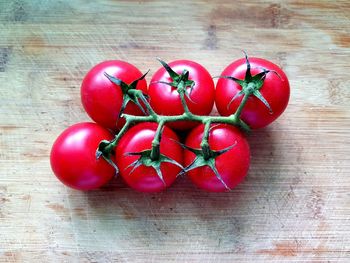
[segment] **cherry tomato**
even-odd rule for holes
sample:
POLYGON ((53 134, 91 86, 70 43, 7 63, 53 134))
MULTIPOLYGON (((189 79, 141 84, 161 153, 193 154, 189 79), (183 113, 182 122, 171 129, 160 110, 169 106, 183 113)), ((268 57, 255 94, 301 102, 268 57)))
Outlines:
MULTIPOLYGON (((133 170, 132 163, 138 160, 140 156, 134 155, 127 155, 130 153, 140 152, 146 150, 151 149, 153 139, 155 135, 157 127, 157 123, 146 123, 148 122, 135 125, 125 133, 119 142, 116 148, 116 161, 120 174, 128 185, 134 189, 143 192, 158 192, 163 190, 170 186, 175 180, 177 176, 181 171, 181 168, 174 164, 167 162, 160 163, 160 168, 164 182, 164 184, 153 167, 142 165, 133 170)), ((182 165, 183 157, 183 151, 181 146, 175 141, 179 140, 176 134, 169 128, 165 127, 163 131, 160 146, 160 153, 165 156, 174 160, 178 163, 182 165)))
POLYGON ((109 131, 94 123, 86 123, 79 123, 71 126, 61 133, 54 143, 52 147, 50 158, 51 163, 51 167, 54 173, 59 180, 66 185, 72 188, 80 190, 89 190, 99 188, 108 182, 115 174, 115 169, 102 158, 96 159, 95 154, 101 140, 110 140, 114 138, 109 131))
MULTIPOLYGON (((190 111, 195 114, 200 115, 207 115, 211 112, 214 103, 215 87, 211 76, 207 70, 202 66, 195 62, 187 60, 177 60, 168 64, 176 73, 181 74, 185 68, 189 73, 189 80, 193 80, 195 83, 191 93, 189 87, 186 88, 190 98, 189 100, 186 96, 185 99, 190 111)), ((176 88, 162 83, 156 83, 157 81, 161 81, 169 83, 173 81, 163 66, 153 76, 149 88, 150 105, 156 113, 163 115, 180 115, 184 113, 183 106, 182 107, 180 96, 176 88)), ((177 122, 169 123, 168 126, 177 129, 184 130, 193 127, 198 124, 191 122, 185 122, 177 122)))
MULTIPOLYGON (((101 62, 93 67, 86 75, 81 86, 81 98, 83 106, 90 117, 96 122, 106 128, 113 130, 121 129, 125 122, 124 118, 118 119, 122 105, 123 99, 123 93, 121 87, 111 82, 104 74, 106 73, 119 79, 129 85, 135 80, 141 77, 142 73, 133 65, 123 61, 115 60, 101 62)), ((141 115, 143 114, 141 110, 137 105, 130 101, 125 108, 124 113, 135 115, 141 115)), ((147 84, 145 79, 138 81, 137 88, 145 93, 147 92, 147 84)))
MULTIPOLYGON (((235 126, 220 124, 212 124, 209 136, 209 145, 211 150, 216 151, 227 149, 228 150, 215 158, 215 165, 218 172, 222 179, 229 189, 233 189, 236 185, 240 183, 246 175, 248 171, 250 163, 250 152, 248 142, 242 133, 235 126)), ((228 190, 209 166, 201 166, 187 172, 188 175, 194 184, 198 187, 207 191, 214 192, 222 192, 228 190)), ((199 125, 191 131, 186 139, 185 145, 199 150, 204 131, 204 125, 199 125)), ((196 156, 193 152, 185 149, 184 156, 184 164, 186 168, 188 166, 195 160, 196 156)))
MULTIPOLYGON (((272 112, 269 109, 263 102, 251 94, 241 114, 241 119, 249 125, 253 129, 265 127, 281 115, 287 106, 290 94, 290 89, 289 82, 284 72, 278 66, 267 60, 259 58, 249 58, 251 69, 251 73, 253 76, 263 71, 262 68, 275 71, 277 74, 271 72, 267 73, 263 85, 259 91, 269 104, 272 112)), ((230 103, 230 101, 243 89, 240 85, 229 79, 220 78, 217 83, 216 88, 215 100, 216 106, 220 115, 227 116, 234 113, 238 107, 244 95, 242 95, 236 98, 230 103)), ((245 59, 239 59, 231 64, 222 72, 221 76, 231 76, 241 80, 245 78, 247 68, 245 59)))

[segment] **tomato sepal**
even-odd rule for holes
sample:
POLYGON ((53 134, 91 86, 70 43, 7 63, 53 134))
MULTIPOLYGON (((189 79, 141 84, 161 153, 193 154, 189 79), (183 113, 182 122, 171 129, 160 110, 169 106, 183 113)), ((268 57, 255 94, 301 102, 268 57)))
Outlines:
POLYGON ((136 88, 139 81, 143 80, 149 72, 151 70, 149 70, 139 78, 128 84, 116 77, 112 76, 105 72, 104 73, 105 76, 113 83, 120 87, 123 95, 123 100, 121 108, 119 112, 118 118, 117 122, 118 122, 124 112, 125 109, 127 105, 130 101, 137 105, 137 107, 141 110, 144 115, 148 115, 147 114, 145 110, 140 103, 139 99, 142 98, 143 101, 143 99, 147 99, 147 95, 142 92, 141 90, 137 90, 136 88))
POLYGON ((114 151, 110 141, 106 140, 103 140, 100 142, 95 154, 96 159, 98 159, 102 157, 104 159, 115 169, 115 173, 116 177, 119 173, 119 170, 116 164, 112 161, 111 156, 113 152, 114 151))
MULTIPOLYGON (((247 67, 244 79, 241 80, 232 76, 228 76, 222 75, 213 78, 223 78, 231 80, 235 82, 242 87, 241 91, 235 94, 228 104, 226 109, 229 109, 233 101, 242 95, 246 95, 247 98, 252 95, 261 101, 268 109, 270 114, 273 114, 273 111, 269 103, 259 91, 262 87, 267 74, 270 73, 275 73, 281 80, 281 77, 276 71, 263 68, 261 68, 263 71, 253 76, 252 77, 251 70, 251 66, 248 57, 247 52, 243 51, 245 58, 247 67)), ((242 112, 237 110, 237 111, 238 115, 242 112)))
POLYGON ((162 65, 168 73, 170 77, 172 80, 172 82, 158 81, 152 82, 155 83, 159 83, 167 85, 176 88, 179 94, 184 94, 191 102, 195 103, 190 97, 190 96, 195 85, 195 81, 189 79, 189 71, 185 69, 183 70, 181 74, 176 73, 168 64, 159 58, 156 59, 162 64, 162 65), (189 87, 189 92, 187 91, 187 87, 189 87))
POLYGON ((184 169, 182 165, 173 159, 168 157, 163 154, 159 153, 158 158, 156 159, 152 159, 151 156, 152 151, 153 150, 149 149, 148 150, 144 150, 139 152, 129 152, 124 155, 129 156, 140 156, 138 159, 126 167, 126 169, 132 167, 132 168, 129 173, 130 174, 138 167, 142 165, 146 166, 147 167, 152 167, 156 172, 159 178, 166 187, 166 184, 163 177, 161 169, 161 163, 167 162, 175 165, 181 168, 182 169, 184 169))
POLYGON ((181 143, 180 144, 183 148, 192 152, 196 155, 196 156, 192 163, 191 163, 186 167, 182 169, 184 170, 180 173, 181 175, 199 167, 208 166, 214 173, 216 177, 223 185, 226 189, 226 190, 231 191, 232 189, 228 187, 228 186, 225 182, 216 168, 215 159, 222 154, 223 154, 232 149, 237 143, 236 141, 234 144, 220 150, 211 150, 209 144, 205 144, 205 146, 201 149, 197 149, 193 148, 181 143))

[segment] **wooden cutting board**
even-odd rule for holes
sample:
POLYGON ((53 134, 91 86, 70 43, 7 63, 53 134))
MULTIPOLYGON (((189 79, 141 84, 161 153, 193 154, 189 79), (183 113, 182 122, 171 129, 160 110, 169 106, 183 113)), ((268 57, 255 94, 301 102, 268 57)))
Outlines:
POLYGON ((346 1, 177 1, 62 1, 0 0, 0 262, 278 262, 306 261, 311 262, 350 262, 350 3, 346 1), (160 65, 154 58, 160 57, 167 61, 184 58, 196 61, 205 66, 213 76, 218 75, 232 61, 242 57, 242 48, 250 55, 266 58, 281 66, 289 77, 291 86, 290 104, 283 116, 269 127, 252 133, 249 137, 252 154, 251 168, 246 181, 230 193, 215 194, 205 193, 193 187, 187 178, 179 178, 173 187, 161 194, 143 194, 132 191, 118 178, 99 191, 81 192, 66 188, 54 177, 49 165, 49 151, 54 140, 63 129, 74 123, 89 120, 80 103, 80 84, 84 74, 95 64, 106 59, 119 59, 131 62, 144 71, 151 69, 150 77, 160 65))

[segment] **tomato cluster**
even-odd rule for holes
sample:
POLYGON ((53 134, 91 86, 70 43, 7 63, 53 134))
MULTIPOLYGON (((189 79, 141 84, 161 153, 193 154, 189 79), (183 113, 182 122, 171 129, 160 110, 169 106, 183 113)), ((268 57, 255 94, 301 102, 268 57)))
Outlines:
POLYGON ((284 72, 276 65, 266 60, 258 58, 246 58, 235 61, 224 70, 219 78, 215 87, 212 76, 204 67, 195 62, 187 60, 178 60, 167 64, 160 60, 162 67, 156 71, 148 86, 143 74, 134 65, 118 60, 105 61, 95 66, 86 74, 81 86, 81 99, 85 110, 94 122, 76 124, 68 128, 58 137, 53 145, 50 158, 52 170, 60 181, 71 188, 82 190, 96 189, 106 184, 116 173, 121 175, 127 185, 136 190, 144 192, 159 192, 172 185, 178 176, 186 174, 196 186, 207 191, 218 192, 231 190, 245 178, 250 164, 250 149, 244 133, 238 127, 262 128, 273 122, 285 109, 288 103, 290 93, 288 80, 284 72), (210 116, 214 103, 221 116, 210 116), (179 138, 177 131, 187 134, 183 141, 179 138))

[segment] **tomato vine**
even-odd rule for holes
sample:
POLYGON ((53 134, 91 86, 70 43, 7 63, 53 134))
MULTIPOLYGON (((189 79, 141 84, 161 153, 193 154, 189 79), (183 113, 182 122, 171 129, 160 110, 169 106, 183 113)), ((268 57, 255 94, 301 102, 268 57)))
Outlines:
MULTIPOLYGON (((147 112, 147 116, 139 116, 127 114, 120 114, 125 118, 126 122, 122 129, 116 135, 112 141, 102 141, 98 147, 96 155, 104 157, 109 163, 111 154, 119 141, 132 124, 143 122, 154 122, 158 123, 157 129, 148 156, 140 154, 139 163, 145 163, 148 158, 153 161, 164 161, 161 157, 159 149, 163 127, 166 123, 180 121, 193 121, 202 123, 204 126, 204 134, 200 145, 202 149, 187 149, 192 151, 198 156, 204 157, 196 164, 192 164, 191 167, 183 167, 183 171, 206 165, 211 168, 217 177, 227 189, 229 189, 221 178, 216 169, 214 160, 218 156, 228 151, 230 147, 220 151, 214 151, 210 148, 208 140, 209 136, 210 126, 217 123, 237 126, 248 133, 250 130, 249 126, 240 118, 242 111, 250 96, 256 96, 269 108, 268 102, 262 96, 259 91, 267 74, 274 71, 265 69, 259 74, 252 76, 250 72, 250 63, 247 55, 245 53, 246 65, 247 67, 245 79, 241 80, 235 78, 231 76, 220 76, 217 78, 226 78, 236 82, 242 87, 242 91, 231 100, 235 99, 239 96, 243 95, 240 105, 234 113, 228 116, 217 116, 197 115, 192 113, 189 109, 185 97, 190 95, 186 93, 188 86, 191 90, 196 83, 188 79, 189 72, 185 69, 181 75, 176 73, 163 61, 159 60, 163 66, 167 71, 173 80, 173 83, 162 83, 168 85, 173 85, 176 87, 180 97, 184 113, 180 115, 170 116, 157 114, 152 108, 145 94, 140 90, 124 88, 129 92, 133 92, 133 101, 137 101, 137 105, 141 108, 140 100, 144 105, 147 112)), ((122 82, 113 77, 108 76, 110 80, 121 86, 122 82)), ((140 78, 143 79, 147 73, 140 78)), ((161 171, 157 169, 158 174, 161 171)), ((181 145, 185 148, 187 146, 181 145)))
POLYGON ((120 60, 105 61, 96 65, 86 74, 81 87, 81 98, 85 111, 97 123, 82 123, 74 125, 65 130, 56 140, 50 154, 51 166, 57 178, 70 187, 83 190, 95 189, 103 185, 113 176, 114 172, 119 173, 130 187, 140 191, 153 192, 164 190, 172 184, 178 175, 187 174, 194 184, 205 190, 218 192, 230 190, 238 184, 247 174, 250 162, 250 151, 248 143, 242 131, 249 132, 254 129, 265 127, 281 115, 288 103, 290 93, 288 80, 284 72, 276 65, 266 60, 258 58, 249 58, 244 51, 244 58, 234 61, 223 70, 215 87, 211 74, 202 66, 194 61, 184 60, 177 60, 168 64, 158 58, 162 66, 153 76, 149 87, 145 78, 149 71, 144 74, 131 64, 120 60), (190 129, 183 144, 172 128, 179 130, 190 129), (209 116, 215 101, 219 116, 209 116))

